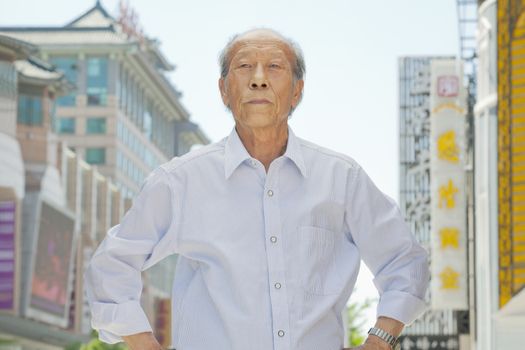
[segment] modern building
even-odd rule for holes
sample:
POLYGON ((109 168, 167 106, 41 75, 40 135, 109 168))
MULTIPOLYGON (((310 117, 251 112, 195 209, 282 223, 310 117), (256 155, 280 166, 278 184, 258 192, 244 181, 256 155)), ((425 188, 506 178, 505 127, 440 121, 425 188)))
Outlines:
POLYGON ((73 252, 75 244, 75 217, 67 208, 60 174, 58 156, 59 143, 52 130, 54 119, 54 102, 56 97, 72 88, 63 75, 48 64, 33 56, 38 51, 36 46, 10 37, 0 36, 1 95, 2 122, 0 157, 0 243, 1 250, 0 261, 1 270, 0 275, 0 337, 3 344, 11 349, 59 349, 67 344, 88 339, 87 335, 67 331, 70 302, 73 252))
POLYGON ((475 133, 476 155, 475 161, 476 205, 476 306, 477 313, 476 326, 476 350, 495 349, 517 349, 522 347, 523 326, 525 322, 525 213, 523 196, 525 189, 525 116, 523 110, 525 103, 523 96, 524 84, 523 76, 525 63, 525 7, 522 1, 504 0, 478 1, 478 34, 477 38, 478 68, 477 100, 475 107, 475 133))
MULTIPOLYGON (((115 19, 97 1, 93 7, 62 27, 0 27, 1 42, 12 45, 0 50, 2 77, 7 83, 0 87, 1 113, 10 116, 9 123, 0 125, 0 145, 8 147, 9 154, 0 158, 0 169, 9 169, 11 176, 0 172, 0 186, 13 188, 9 197, 16 197, 21 208, 16 215, 23 215, 21 241, 16 246, 31 263, 21 264, 16 272, 20 277, 19 318, 15 323, 0 319, 0 330, 12 335, 30 328, 37 339, 46 339, 55 346, 65 346, 70 339, 83 339, 90 332, 89 313, 80 276, 87 261, 110 227, 117 224, 139 190, 145 177, 157 166, 175 156, 185 153, 194 145, 209 143, 207 137, 195 123, 191 122, 189 114, 180 102, 181 95, 165 75, 174 68, 161 51, 157 40, 146 37, 138 28, 129 9, 123 7, 115 19), (61 299, 62 304, 56 305, 32 296, 35 275, 46 273, 36 261, 40 259, 39 239, 52 239, 48 230, 44 232, 45 223, 52 225, 60 216, 64 235, 64 263, 69 272, 61 289, 67 300, 61 299), (50 324, 54 325, 56 332, 48 330, 50 324)), ((141 302, 159 339, 168 347, 170 339, 170 329, 168 316, 170 291, 177 257, 171 255, 143 274, 144 288, 141 302)))
POLYGON ((75 90, 57 100, 56 110, 59 139, 64 141, 90 164, 94 164, 103 175, 112 178, 127 198, 137 194, 144 179, 154 168, 175 156, 187 152, 193 145, 208 143, 208 139, 197 125, 191 122, 189 114, 180 102, 180 94, 165 75, 175 68, 160 50, 158 41, 144 36, 133 24, 127 9, 123 8, 117 19, 111 16, 97 0, 94 7, 62 27, 16 27, 0 28, 0 33, 39 46, 40 57, 56 66, 76 86, 75 90))

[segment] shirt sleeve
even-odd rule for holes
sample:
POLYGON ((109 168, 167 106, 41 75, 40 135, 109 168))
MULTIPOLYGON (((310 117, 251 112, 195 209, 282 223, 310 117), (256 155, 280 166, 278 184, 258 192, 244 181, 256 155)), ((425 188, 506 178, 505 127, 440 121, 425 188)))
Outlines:
POLYGON ((374 275, 374 283, 379 293, 380 297, 377 308, 377 317, 384 316, 398 320, 406 325, 410 324, 426 310, 427 304, 424 300, 429 283, 429 276, 428 253, 415 239, 406 223, 395 201, 380 191, 361 167, 357 166, 354 170, 353 180, 348 188, 348 204, 345 220, 350 232, 350 237, 358 247, 361 257, 374 275))
POLYGON ((123 341, 121 336, 153 331, 140 304, 140 297, 142 290, 141 272, 174 252, 176 240, 174 236, 172 192, 167 174, 162 168, 158 168, 148 176, 132 206, 118 225, 111 228, 93 255, 84 274, 85 288, 92 316, 91 326, 99 332, 99 339, 107 343, 115 343, 123 341))

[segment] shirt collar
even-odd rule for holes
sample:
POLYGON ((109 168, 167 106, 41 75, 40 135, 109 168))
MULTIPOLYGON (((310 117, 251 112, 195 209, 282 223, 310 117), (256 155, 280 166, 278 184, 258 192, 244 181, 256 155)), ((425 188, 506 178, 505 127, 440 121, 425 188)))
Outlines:
MULTIPOLYGON (((239 166, 243 162, 251 157, 244 146, 234 127, 227 139, 225 146, 225 176, 227 180, 239 166)), ((288 158, 293 161, 303 176, 306 177, 305 165, 298 138, 294 134, 290 127, 288 127, 288 138, 286 151, 283 156, 288 158)))

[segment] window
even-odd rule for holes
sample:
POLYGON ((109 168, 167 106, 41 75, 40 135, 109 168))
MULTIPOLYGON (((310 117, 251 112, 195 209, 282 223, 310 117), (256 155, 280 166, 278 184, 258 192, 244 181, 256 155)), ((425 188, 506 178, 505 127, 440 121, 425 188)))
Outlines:
POLYGON ((148 107, 143 115, 143 122, 142 122, 144 134, 148 140, 151 140, 152 136, 152 118, 149 105, 148 106, 148 107))
POLYGON ((75 133, 75 129, 76 119, 74 118, 60 118, 58 124, 58 133, 63 134, 73 134, 75 133))
POLYGON ((107 58, 103 57, 91 57, 87 59, 87 99, 88 105, 94 106, 99 105, 104 107, 107 103, 107 88, 108 84, 107 67, 107 58))
POLYGON ((18 123, 28 125, 42 125, 43 121, 42 98, 41 96, 21 94, 19 94, 18 101, 18 113, 17 117, 18 123))
POLYGON ((92 164, 105 164, 105 149, 103 148, 87 148, 85 154, 85 159, 87 163, 92 164))
POLYGON ((86 134, 105 134, 106 132, 106 118, 87 118, 86 127, 86 134))
MULTIPOLYGON (((73 84, 77 84, 77 60, 73 57, 53 57, 49 60, 56 68, 64 73, 67 80, 73 84)), ((67 95, 58 97, 57 100, 57 104, 60 106, 74 106, 76 103, 76 93, 73 92, 67 95)))

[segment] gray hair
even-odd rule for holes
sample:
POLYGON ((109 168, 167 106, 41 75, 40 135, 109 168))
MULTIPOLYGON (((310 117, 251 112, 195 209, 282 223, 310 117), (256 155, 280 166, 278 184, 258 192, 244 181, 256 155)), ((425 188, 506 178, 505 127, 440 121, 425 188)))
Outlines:
POLYGON ((256 28, 237 34, 230 38, 230 39, 219 55, 219 61, 221 78, 226 78, 229 72, 229 66, 231 59, 230 53, 236 41, 245 34, 257 30, 264 30, 272 33, 281 38, 283 42, 289 46, 295 57, 295 62, 293 62, 293 72, 294 80, 299 80, 303 79, 306 69, 303 53, 299 45, 294 41, 284 36, 275 30, 266 28, 256 28))

